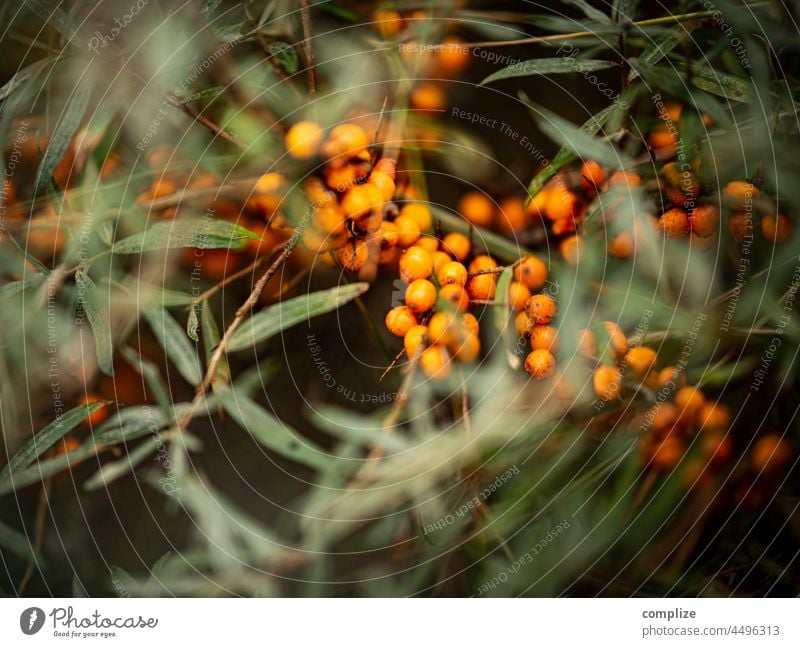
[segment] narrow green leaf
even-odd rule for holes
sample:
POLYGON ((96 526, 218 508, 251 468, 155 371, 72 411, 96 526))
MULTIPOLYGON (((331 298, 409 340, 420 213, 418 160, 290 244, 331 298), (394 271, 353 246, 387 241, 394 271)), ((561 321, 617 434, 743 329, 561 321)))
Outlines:
POLYGON ((716 70, 708 66, 692 69, 691 81, 696 87, 709 93, 730 100, 744 103, 751 101, 752 87, 746 80, 736 76, 716 70))
POLYGON ((304 438, 291 428, 249 398, 227 387, 215 387, 215 391, 221 398, 222 405, 231 417, 245 430, 266 447, 285 457, 307 466, 322 471, 327 471, 338 463, 335 458, 310 441, 304 438))
POLYGON ((266 340, 278 333, 311 318, 337 309, 367 291, 369 284, 361 282, 337 287, 301 296, 274 304, 252 316, 232 335, 227 350, 236 351, 251 348, 256 344, 266 340))
POLYGON ((86 315, 93 332, 99 369, 107 375, 113 376, 113 343, 108 313, 108 309, 102 307, 100 295, 95 283, 83 269, 79 269, 75 275, 75 279, 77 291, 77 303, 86 315))
POLYGON ((572 73, 583 73, 617 67, 617 63, 611 61, 582 59, 566 57, 546 58, 533 59, 512 64, 486 77, 479 85, 484 85, 496 81, 510 78, 540 75, 572 73))
POLYGON ((4 100, 29 79, 40 72, 49 61, 47 59, 43 59, 25 67, 14 74, 0 89, 0 101, 4 100))
POLYGON ((144 378, 146 383, 162 411, 169 413, 172 409, 171 399, 165 386, 162 381, 161 376, 155 364, 145 359, 130 347, 122 348, 122 355, 134 369, 140 375, 144 378))
POLYGON ((219 345, 220 339, 219 329, 215 320, 208 301, 206 301, 202 304, 201 313, 201 324, 204 348, 207 360, 211 357, 215 348, 219 345))
MULTIPOLYGON (((529 200, 534 197, 559 170, 577 158, 575 151, 564 145, 558 152, 551 163, 534 177, 528 188, 529 200)), ((590 136, 599 132, 605 125, 609 118, 618 107, 615 102, 608 106, 588 119, 581 127, 582 131, 590 136)), ((530 106, 529 101, 525 95, 520 96, 530 106)), ((507 260, 516 260, 516 258, 507 260)))
MULTIPOLYGON (((671 30, 660 36, 646 49, 642 53, 638 58, 646 65, 655 65, 671 52, 676 47, 688 37, 695 28, 695 24, 687 24, 671 30)), ((628 77, 629 83, 639 77, 639 72, 636 70, 630 70, 628 77)))
POLYGON ((38 168, 34 189, 34 197, 42 195, 46 187, 50 185, 53 171, 62 159, 80 125, 87 108, 91 92, 91 84, 85 81, 78 83, 66 105, 38 168))
POLYGON ((388 452, 395 453, 406 451, 409 447, 408 441, 393 433, 389 433, 382 421, 375 418, 363 415, 344 408, 330 405, 316 405, 309 408, 309 417, 316 427, 331 434, 342 441, 354 443, 361 447, 370 447, 378 445, 388 452))
POLYGON ((73 573, 72 582, 72 598, 86 598, 90 597, 88 593, 79 578, 78 573, 73 573))
POLYGON ((107 486, 114 481, 132 471, 150 455, 155 451, 159 444, 163 442, 161 438, 157 436, 153 436, 142 443, 119 460, 107 463, 84 483, 84 489, 88 491, 92 491, 104 486, 107 486))
POLYGON ((575 155, 584 159, 592 159, 603 165, 615 168, 620 167, 631 161, 610 142, 604 139, 600 139, 588 133, 583 127, 579 127, 550 111, 540 107, 529 106, 538 115, 537 124, 542 131, 555 142, 572 151, 575 155))
POLYGON ((144 315, 157 339, 168 357, 182 376, 191 384, 195 386, 199 385, 202 379, 201 366, 195 350, 186 336, 180 324, 162 307, 156 304, 145 310, 144 315))
POLYGON ((153 250, 189 247, 203 249, 226 248, 239 248, 246 240, 259 239, 258 235, 241 226, 224 220, 189 218, 156 223, 141 233, 129 236, 117 242, 112 248, 112 252, 118 254, 137 254, 153 250))
POLYGON ((0 521, 0 547, 26 560, 32 560, 43 567, 43 560, 26 536, 22 533, 5 524, 0 521))
POLYGON ((18 451, 0 473, 0 483, 4 483, 9 481, 13 473, 22 468, 28 467, 34 460, 67 434, 89 415, 102 406, 104 406, 104 402, 91 402, 81 405, 69 411, 58 417, 40 431, 18 451))
POLYGON ((495 292, 498 303, 494 308, 496 327, 502 339, 505 335, 508 329, 509 313, 508 299, 509 295, 509 289, 513 276, 513 267, 507 267, 501 273, 498 278, 495 292))
POLYGON ((566 4, 571 5, 581 10, 586 17, 599 23, 611 24, 611 18, 598 9, 592 6, 585 0, 561 0, 566 4))

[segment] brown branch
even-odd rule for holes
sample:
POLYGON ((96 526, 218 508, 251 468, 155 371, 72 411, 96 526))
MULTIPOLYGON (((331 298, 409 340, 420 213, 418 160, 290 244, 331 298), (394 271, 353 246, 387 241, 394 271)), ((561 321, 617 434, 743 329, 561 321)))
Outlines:
POLYGON ((223 129, 201 114, 196 112, 187 105, 178 101, 175 97, 171 95, 167 97, 167 102, 174 107, 182 111, 195 121, 209 130, 216 136, 229 142, 246 151, 245 145, 234 136, 223 129))
POLYGON ((310 95, 313 96, 316 94, 316 74, 315 67, 316 63, 311 43, 312 33, 312 28, 308 0, 300 0, 303 31, 304 35, 303 44, 304 53, 305 57, 307 81, 310 95))
MULTIPOLYGON (((33 547, 36 554, 40 553, 42 549, 46 527, 46 512, 48 507, 49 495, 52 483, 52 476, 45 478, 43 483, 38 502, 34 524, 34 543, 33 547)), ((17 590, 18 597, 22 597, 33 575, 37 564, 34 556, 29 562, 25 572, 17 590)))

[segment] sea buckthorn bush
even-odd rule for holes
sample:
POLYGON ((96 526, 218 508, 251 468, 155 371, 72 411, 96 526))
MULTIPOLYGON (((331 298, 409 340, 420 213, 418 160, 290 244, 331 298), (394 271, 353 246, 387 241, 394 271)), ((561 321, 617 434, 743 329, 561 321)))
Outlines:
POLYGON ((0 91, 4 173, 0 209, 0 417, 3 429, 0 462, 0 591, 7 595, 246 596, 797 595, 797 394, 798 319, 798 47, 795 9, 773 0, 737 7, 690 1, 668 7, 642 3, 323 2, 195 2, 174 10, 154 2, 118 27, 110 4, 100 13, 77 1, 51 10, 38 3, 4 14, 5 78, 0 91))

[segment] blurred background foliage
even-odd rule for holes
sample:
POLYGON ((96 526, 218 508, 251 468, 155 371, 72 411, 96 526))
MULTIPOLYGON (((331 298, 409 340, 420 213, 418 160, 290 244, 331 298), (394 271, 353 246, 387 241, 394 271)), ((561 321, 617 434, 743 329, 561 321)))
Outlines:
MULTIPOLYGON (((0 261, 0 401, 3 435, 0 481, 0 589, 7 595, 796 595, 799 523, 796 485, 798 324, 791 312, 759 390, 751 388, 777 333, 799 260, 795 231, 780 245, 757 239, 746 255, 723 234, 709 250, 651 234, 631 260, 608 258, 609 240, 670 207, 655 187, 666 159, 645 142, 662 121, 658 98, 685 106, 677 125, 682 144, 710 199, 735 179, 759 185, 765 209, 793 215, 799 203, 797 9, 776 1, 647 3, 630 0, 545 3, 284 1, 166 3, 156 0, 52 3, 4 2, 0 116, 5 174, 0 261), (578 393, 568 406, 553 395, 553 384, 530 381, 510 357, 504 305, 481 312, 482 359, 438 383, 422 379, 406 359, 380 379, 399 347, 380 322, 398 298, 395 274, 353 278, 300 246, 268 282, 256 306, 262 328, 206 372, 220 338, 264 270, 293 240, 310 204, 302 183, 324 171, 318 161, 292 158, 283 143, 288 124, 311 119, 326 130, 353 117, 382 129, 372 153, 399 157, 404 181, 431 209, 442 230, 460 229, 506 264, 532 250, 547 262, 558 306, 564 373, 574 377, 578 393), (661 365, 676 363, 690 335, 693 343, 686 376, 732 410, 731 455, 721 467, 690 475, 688 458, 672 471, 644 469, 636 431, 653 399, 645 388, 599 407, 569 339, 605 319, 657 347, 661 365), (476 188, 498 199, 533 197, 558 170, 573 174, 585 159, 636 170, 644 185, 600 194, 586 207, 579 264, 563 258, 563 239, 538 220, 516 230, 485 231, 458 220, 457 199, 476 188), (441 77, 426 67, 425 46, 455 36, 472 45, 467 68, 441 77), (281 230, 266 227, 252 188, 267 173, 281 173, 281 230), (753 470, 751 453, 758 438, 776 432, 793 449, 776 470, 753 470), (414 88, 434 79, 445 100, 432 110, 414 106, 414 88), (557 58, 609 62, 590 72, 548 69, 557 58)), ((702 454, 702 440, 692 440, 686 456, 702 454)))

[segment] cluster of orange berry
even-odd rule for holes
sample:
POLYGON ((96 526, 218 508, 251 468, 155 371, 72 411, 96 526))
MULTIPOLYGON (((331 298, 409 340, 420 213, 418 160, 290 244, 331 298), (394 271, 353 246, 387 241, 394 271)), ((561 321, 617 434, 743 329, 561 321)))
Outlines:
MULTIPOLYGON (((763 197, 759 188, 749 181, 735 180, 725 184, 720 198, 714 195, 711 181, 702 181, 701 158, 695 157, 690 162, 669 160, 677 155, 678 147, 677 130, 669 130, 661 123, 649 133, 648 142, 656 158, 664 161, 654 179, 647 181, 635 171, 616 171, 606 178, 606 171, 595 161, 587 160, 579 167, 560 171, 534 196, 527 209, 521 210, 516 205, 509 210, 506 227, 527 227, 531 217, 539 217, 548 227, 551 234, 560 238, 561 253, 568 262, 576 262, 582 244, 581 225, 597 194, 609 193, 609 199, 598 218, 604 225, 614 221, 621 191, 641 190, 650 203, 648 208, 662 215, 643 214, 627 226, 616 222, 616 230, 608 244, 608 256, 620 259, 629 258, 651 235, 660 234, 670 239, 688 238, 692 246, 698 249, 708 249, 714 244, 720 231, 721 212, 727 214, 727 231, 734 240, 741 241, 751 237, 758 227, 763 238, 772 243, 783 243, 792 235, 792 216, 779 213, 775 200, 763 197)), ((491 226, 490 211, 471 197, 465 216, 479 226, 491 226)), ((667 107, 669 118, 676 121, 680 118, 682 106, 675 104, 667 107)))
POLYGON ((433 236, 421 236, 417 242, 402 253, 398 261, 399 273, 405 285, 404 304, 393 308, 387 314, 385 323, 391 334, 404 339, 404 350, 409 359, 418 359, 421 370, 430 379, 443 379, 450 375, 452 358, 466 363, 474 361, 480 353, 479 320, 467 310, 472 306, 484 305, 495 297, 499 267, 495 259, 486 254, 472 255, 473 247, 469 237, 453 231, 440 240, 433 236))

